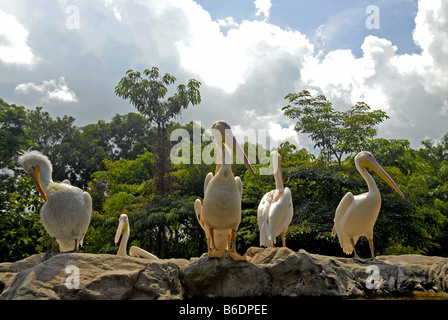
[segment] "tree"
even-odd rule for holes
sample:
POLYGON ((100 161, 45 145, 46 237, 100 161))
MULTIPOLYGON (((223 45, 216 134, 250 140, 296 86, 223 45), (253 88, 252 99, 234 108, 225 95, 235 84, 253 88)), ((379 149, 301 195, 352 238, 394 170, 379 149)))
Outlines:
POLYGON ((0 98, 0 168, 4 168, 4 167, 12 164, 10 160, 15 156, 20 149, 25 147, 28 142, 26 136, 24 128, 27 120, 24 107, 15 106, 14 104, 10 105, 0 98))
POLYGON ((309 134, 309 136, 315 143, 315 147, 319 148, 324 159, 327 164, 329 164, 333 155, 335 157, 340 167, 344 155, 361 150, 367 141, 376 135, 376 130, 374 126, 380 123, 389 116, 383 111, 379 110, 369 111, 370 107, 363 102, 358 102, 350 109, 344 112, 334 110, 331 102, 323 95, 312 97, 309 91, 305 90, 299 93, 290 93, 285 97, 290 104, 282 108, 284 114, 293 119, 298 120, 294 130, 309 134))
POLYGON ((128 70, 125 77, 123 77, 115 88, 115 94, 130 102, 141 114, 147 117, 150 121, 155 123, 157 132, 156 163, 156 190, 162 194, 166 193, 169 187, 165 180, 165 175, 169 170, 169 151, 170 142, 167 135, 167 125, 172 118, 180 115, 182 109, 187 108, 189 104, 195 105, 201 103, 201 98, 199 90, 201 83, 194 79, 190 79, 187 85, 181 84, 177 86, 177 92, 172 96, 164 100, 168 90, 167 86, 175 82, 177 78, 167 73, 161 77, 157 66, 150 69, 145 69, 143 75, 138 71, 128 70))
POLYGON ((80 142, 80 129, 73 125, 75 118, 68 116, 58 117, 54 120, 47 111, 43 111, 43 107, 38 107, 33 110, 28 110, 27 116, 28 118, 28 123, 26 127, 27 134, 31 141, 30 145, 47 156, 52 164, 53 168, 52 176, 55 181, 61 181, 65 179, 70 179, 71 183, 80 187, 85 187, 84 181, 88 179, 83 173, 85 169, 85 162, 80 159, 88 153, 87 149, 82 151, 81 147, 83 146, 80 142))

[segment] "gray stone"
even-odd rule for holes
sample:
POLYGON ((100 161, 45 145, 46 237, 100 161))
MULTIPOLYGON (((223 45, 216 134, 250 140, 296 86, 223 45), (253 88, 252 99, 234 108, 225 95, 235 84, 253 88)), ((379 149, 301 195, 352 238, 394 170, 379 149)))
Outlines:
POLYGON ((394 297, 402 295, 422 297, 429 297, 433 299, 448 299, 448 258, 417 255, 379 256, 376 261, 360 261, 349 258, 327 256, 309 253, 304 250, 295 252, 287 248, 263 248, 251 247, 245 254, 247 261, 234 261, 225 253, 221 259, 210 259, 207 254, 189 260, 181 259, 169 259, 157 261, 103 254, 63 253, 52 256, 43 254, 34 255, 26 259, 11 263, 0 263, 0 299, 96 299, 115 300, 138 299, 169 299, 233 297, 277 297, 322 296, 357 297, 394 297))

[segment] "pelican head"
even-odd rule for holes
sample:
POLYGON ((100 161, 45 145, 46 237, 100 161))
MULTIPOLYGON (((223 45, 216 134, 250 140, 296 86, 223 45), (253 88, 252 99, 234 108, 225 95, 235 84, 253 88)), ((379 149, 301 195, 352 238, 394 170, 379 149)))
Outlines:
POLYGON ((126 233, 129 229, 129 223, 128 216, 125 214, 121 214, 119 218, 119 224, 116 232, 115 239, 115 245, 117 245, 119 241, 122 234, 122 233, 126 233))
MULTIPOLYGON (((216 121, 210 128, 213 138, 217 147, 216 150, 218 157, 217 166, 217 172, 221 166, 218 163, 222 158, 225 148, 230 149, 244 164, 251 172, 255 177, 256 175, 244 151, 239 144, 233 134, 230 126, 227 122, 223 121, 216 121)), ((224 160, 225 163, 231 163, 226 160, 224 160)))
POLYGON ((358 153, 355 159, 355 163, 358 168, 368 168, 372 170, 379 176, 397 192, 401 196, 405 199, 405 196, 392 179, 386 172, 377 162, 375 158, 372 153, 365 151, 361 151, 363 152, 358 153))
POLYGON ((43 180, 47 182, 51 180, 52 167, 51 163, 48 158, 48 157, 37 151, 22 151, 19 157, 18 161, 25 171, 29 173, 33 181, 42 197, 43 197, 46 202, 48 199, 42 186, 42 182, 43 180), (44 176, 44 179, 41 177, 44 176))

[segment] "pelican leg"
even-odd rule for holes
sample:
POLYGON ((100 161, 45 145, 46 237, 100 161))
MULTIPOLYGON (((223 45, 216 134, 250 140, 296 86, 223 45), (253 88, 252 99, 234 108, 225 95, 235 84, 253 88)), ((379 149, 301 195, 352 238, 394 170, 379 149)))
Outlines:
POLYGON ((54 237, 52 237, 52 245, 50 251, 46 252, 45 256, 45 260, 47 260, 60 253, 60 251, 57 251, 56 248, 56 238, 54 237))
POLYGON ((78 241, 79 240, 75 239, 75 246, 73 252, 79 252, 78 249, 78 241))
POLYGON ((208 237, 206 238, 207 244, 207 251, 209 254, 211 250, 210 243, 210 238, 208 237))
POLYGON ((374 248, 373 239, 368 239, 369 243, 369 245, 371 253, 371 258, 368 260, 372 260, 374 261, 376 260, 374 252, 374 248))
POLYGON ((229 250, 227 250, 228 255, 235 261, 246 261, 246 258, 240 255, 236 252, 236 230, 234 229, 232 229, 229 244, 229 250))
POLYGON ((286 247, 285 234, 285 232, 283 232, 281 233, 282 239, 282 246, 285 247, 286 247))
POLYGON ((52 237, 52 245, 50 251, 51 252, 59 252, 55 249, 56 245, 56 238, 54 237, 52 237))
POLYGON ((353 247, 354 257, 355 260, 362 260, 358 255, 355 248, 355 244, 353 239, 350 240, 353 247))
POLYGON ((222 256, 224 252, 225 251, 219 250, 217 249, 215 244, 214 235, 214 231, 212 227, 211 229, 209 229, 211 241, 212 247, 210 251, 209 252, 209 257, 212 258, 218 258, 222 256))

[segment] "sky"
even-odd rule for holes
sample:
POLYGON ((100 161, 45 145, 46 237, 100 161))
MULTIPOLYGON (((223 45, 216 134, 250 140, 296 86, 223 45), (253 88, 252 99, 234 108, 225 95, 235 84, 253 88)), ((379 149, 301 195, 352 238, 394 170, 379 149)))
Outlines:
POLYGON ((408 139, 416 149, 424 139, 438 140, 448 132, 448 9, 448 2, 440 0, 423 1, 411 0, 318 0, 314 1, 294 0, 145 0, 38 0, 0 0, 0 97, 7 102, 32 108, 41 106, 53 117, 74 116, 76 125, 81 126, 101 120, 109 121, 116 113, 138 112, 132 105, 114 94, 114 88, 129 69, 140 70, 157 66, 162 74, 169 73, 178 80, 168 93, 174 92, 176 86, 193 78, 201 82, 202 104, 188 107, 176 120, 184 124, 194 120, 206 129, 217 120, 225 120, 230 124, 237 138, 272 147, 288 141, 313 152, 313 143, 308 137, 293 130, 296 121, 283 115, 281 110, 287 103, 285 97, 288 93, 306 90, 325 95, 337 110, 346 110, 359 101, 366 102, 373 110, 382 109, 391 117, 378 126, 377 137, 389 139, 408 139))

